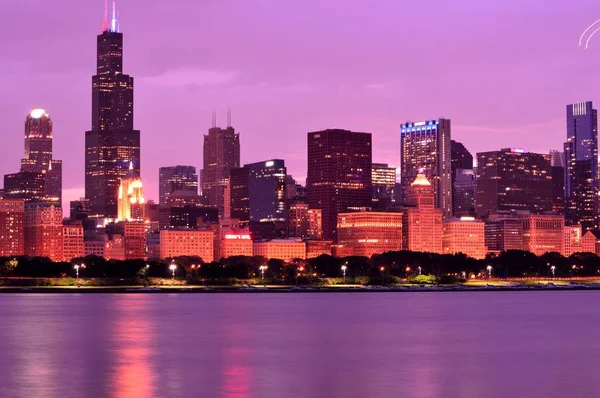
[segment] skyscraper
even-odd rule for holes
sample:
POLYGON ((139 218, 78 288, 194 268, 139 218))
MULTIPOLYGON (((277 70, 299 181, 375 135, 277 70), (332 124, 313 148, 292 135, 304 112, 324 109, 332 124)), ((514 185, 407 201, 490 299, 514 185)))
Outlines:
POLYGON ((454 217, 470 216, 475 214, 475 175, 473 169, 473 157, 463 144, 457 141, 451 140, 451 166, 452 188, 452 195, 453 213, 454 217))
POLYGON ((135 175, 131 164, 130 174, 121 179, 119 187, 118 200, 118 220, 125 221, 135 220, 140 221, 145 221, 145 200, 143 194, 143 184, 141 178, 135 175))
POLYGON ((213 127, 209 129, 208 134, 204 136, 203 157, 203 168, 201 174, 201 185, 204 204, 218 209, 220 218, 224 216, 224 193, 230 174, 231 169, 240 167, 240 148, 239 135, 232 126, 228 126, 225 130, 215 126, 213 120, 213 127))
POLYGON ((159 168, 159 205, 165 205, 170 194, 176 191, 189 191, 198 194, 198 175, 194 166, 185 166, 180 165, 176 166, 164 167, 159 168))
POLYGON ((120 180, 129 173, 129 167, 132 163, 135 175, 140 176, 140 132, 134 129, 133 123, 134 109, 134 82, 132 77, 123 73, 123 34, 119 32, 119 24, 113 1, 112 19, 108 21, 108 14, 106 10, 103 26, 103 32, 97 36, 97 73, 92 79, 92 129, 85 133, 85 195, 91 204, 93 218, 116 218, 118 213, 118 189, 120 180))
POLYGON ((384 209, 393 200, 396 183, 396 169, 387 164, 373 163, 372 166, 372 173, 373 205, 384 209))
POLYGON ((477 178, 476 211, 478 218, 485 218, 492 214, 504 211, 512 211, 523 210, 538 213, 548 212, 552 210, 553 198, 552 171, 550 160, 550 155, 527 152, 521 149, 504 148, 499 151, 477 153, 477 178))
POLYGON ((435 207, 441 209, 444 218, 452 217, 452 190, 451 167, 451 121, 447 119, 438 119, 425 121, 405 123, 401 125, 401 181, 403 198, 405 203, 409 187, 419 173, 423 172, 433 185, 435 198, 435 207))
POLYGON ((17 256, 24 255, 25 250, 24 239, 24 228, 25 212, 24 201, 19 199, 0 199, 0 256, 4 257, 11 256, 17 256))
POLYGON ((329 129, 321 131, 308 133, 308 165, 306 185, 307 193, 307 199, 310 209, 322 209, 322 217, 323 239, 335 239, 337 227, 337 213, 355 210, 365 207, 370 207, 372 200, 372 137, 370 133, 355 132, 338 129, 329 129))
POLYGON ((402 233, 403 241, 402 248, 406 250, 423 252, 442 253, 442 213, 441 209, 435 207, 435 197, 434 188, 423 173, 420 172, 408 188, 406 197, 407 205, 402 211, 402 233))
POLYGON ((5 175, 4 180, 4 186, 5 196, 23 199, 29 202, 50 202, 60 205, 62 198, 62 161, 52 159, 53 154, 52 147, 52 122, 49 115, 45 109, 34 109, 27 115, 25 123, 24 157, 21 161, 20 171, 16 173, 5 175))
POLYGON ((564 201, 565 193, 565 183, 564 152, 552 150, 550 152, 551 159, 553 192, 553 211, 559 214, 564 214, 565 206, 565 199, 564 201))
POLYGON ((581 223, 584 231, 598 227, 598 164, 598 133, 597 110, 593 108, 592 101, 567 105, 567 140, 564 145, 565 157, 565 216, 567 224, 581 223))

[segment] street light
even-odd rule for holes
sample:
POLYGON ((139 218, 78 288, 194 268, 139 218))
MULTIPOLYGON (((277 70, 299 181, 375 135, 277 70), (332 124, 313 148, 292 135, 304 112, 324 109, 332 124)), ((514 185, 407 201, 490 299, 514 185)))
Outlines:
POLYGON ((555 271, 556 265, 555 267, 554 265, 550 267, 552 274, 553 279, 555 276, 555 271))
POLYGON ((491 279, 492 275, 492 266, 490 265, 487 266, 488 275, 488 279, 491 279))
POLYGON ((383 266, 380 267, 381 275, 381 285, 385 284, 384 283, 384 275, 385 267, 383 266))
POLYGON ((341 266, 341 269, 343 273, 343 283, 346 284, 346 279, 347 261, 345 264, 341 266))
POLYGON ((169 268, 172 272, 172 277, 174 281, 175 275, 175 271, 177 267, 174 261, 173 259, 169 267, 169 268))
POLYGON ((85 269, 85 264, 80 264, 82 265, 77 264, 73 266, 76 271, 76 279, 80 278, 79 277, 79 269, 82 268, 80 269, 85 269))
POLYGON ((422 270, 421 266, 418 266, 418 274, 421 275, 422 270))
POLYGON ((295 282, 297 286, 298 283, 298 274, 304 271, 304 267, 302 266, 300 266, 297 271, 296 274, 295 282))
POLYGON ((268 270, 268 266, 265 265, 261 265, 259 268, 261 272, 261 279, 262 279, 264 284, 266 285, 266 283, 264 281, 264 274, 266 270, 267 268, 268 270))

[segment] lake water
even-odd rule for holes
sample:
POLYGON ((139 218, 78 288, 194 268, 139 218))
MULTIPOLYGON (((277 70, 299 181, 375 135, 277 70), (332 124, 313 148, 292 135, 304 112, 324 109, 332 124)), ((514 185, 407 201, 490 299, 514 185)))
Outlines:
POLYGON ((396 293, 203 294, 0 294, 0 397, 391 397, 600 397, 600 291, 572 291, 566 292, 396 293))

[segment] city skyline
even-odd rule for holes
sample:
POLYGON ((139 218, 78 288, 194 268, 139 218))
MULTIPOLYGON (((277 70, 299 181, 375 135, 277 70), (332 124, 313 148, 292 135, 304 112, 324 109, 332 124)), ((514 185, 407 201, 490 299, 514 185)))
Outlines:
MULTIPOLYGON (((127 51, 124 62, 127 72, 137 77, 136 125, 143 133, 142 176, 149 199, 158 200, 158 167, 179 164, 202 165, 201 136, 210 126, 211 109, 218 109, 218 125, 225 126, 225 109, 231 105, 234 127, 240 132, 243 164, 276 157, 285 158, 290 174, 302 182, 306 176, 305 133, 326 128, 342 128, 373 133, 373 161, 399 166, 399 125, 408 120, 422 120, 434 117, 447 117, 453 120, 453 139, 463 142, 472 153, 516 146, 543 153, 560 148, 564 138, 564 104, 597 99, 593 85, 587 83, 594 69, 594 42, 586 52, 577 47, 577 39, 589 14, 595 11, 590 1, 576 10, 555 2, 546 5, 544 16, 534 6, 519 7, 520 15, 463 0, 457 7, 443 4, 429 17, 434 28, 427 35, 410 35, 411 42, 404 39, 410 31, 422 32, 417 20, 398 24, 394 14, 417 12, 426 5, 400 5, 388 2, 373 10, 362 4, 347 10, 310 3, 304 10, 319 6, 319 13, 300 12, 294 7, 250 2, 240 5, 181 3, 160 19, 161 29, 147 29, 169 5, 163 1, 151 2, 154 7, 142 7, 142 1, 118 2, 127 51), (436 65, 408 66, 402 54, 440 53, 446 57, 443 74, 436 65), (232 27, 226 34, 211 35, 219 21, 209 21, 202 26, 191 22, 197 12, 227 15, 232 27), (504 17, 489 22, 525 37, 517 42, 501 33, 478 32, 480 21, 500 11, 504 17), (338 12, 346 19, 349 29, 332 29, 321 23, 338 12), (447 92, 434 98, 415 88, 422 85, 447 92), (319 34, 299 37, 296 30, 317 25, 319 34), (534 29, 540 26, 557 26, 560 19, 561 31, 534 29), (161 58, 153 50, 164 46, 165 40, 170 43, 161 58), (525 26, 525 18, 534 12, 538 18, 525 26), (367 19, 361 32, 349 28, 367 19), (180 140, 164 140, 164 133, 172 137, 175 131, 180 140), (186 123, 191 112, 199 123, 186 123), (490 46, 486 57, 478 50, 490 46), (509 64, 498 62, 498 57, 511 60, 509 64), (537 43, 534 51, 530 51, 529 41, 537 43), (244 49, 236 44, 247 39, 244 49), (357 51, 367 56, 355 59, 357 51), (254 59, 262 58, 259 68, 254 59), (286 140, 275 139, 285 133, 286 140)), ((56 157, 64 160, 64 203, 83 195, 83 133, 90 123, 89 77, 93 70, 94 37, 99 33, 103 1, 84 4, 65 0, 59 6, 34 1, 26 6, 13 3, 0 5, 0 11, 27 19, 34 28, 14 34, 10 22, 1 28, 6 33, 0 41, 11 55, 0 69, 7 78, 0 110, 5 148, 18 149, 22 116, 33 108, 44 107, 54 119, 56 157), (36 53, 25 51, 28 41, 38 39, 43 31, 45 43, 36 53), (64 29, 52 30, 58 24, 64 29)), ((11 151, 0 162, 2 174, 10 173, 18 157, 11 151)))

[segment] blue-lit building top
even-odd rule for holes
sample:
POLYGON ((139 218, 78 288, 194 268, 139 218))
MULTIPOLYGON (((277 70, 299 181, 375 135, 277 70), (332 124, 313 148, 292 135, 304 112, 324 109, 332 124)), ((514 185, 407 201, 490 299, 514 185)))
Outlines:
POLYGON ((287 219, 286 208, 286 179, 287 171, 284 160, 280 159, 274 159, 266 161, 254 163, 243 166, 248 169, 249 176, 248 180, 250 209, 249 210, 249 218, 251 222, 261 222, 284 221, 287 219))
POLYGON ((435 206, 441 209, 445 219, 452 216, 452 193, 451 170, 451 123, 449 119, 436 119, 414 122, 408 122, 401 125, 401 155, 400 159, 402 196, 405 202, 408 188, 421 170, 432 183, 435 193, 435 206))

